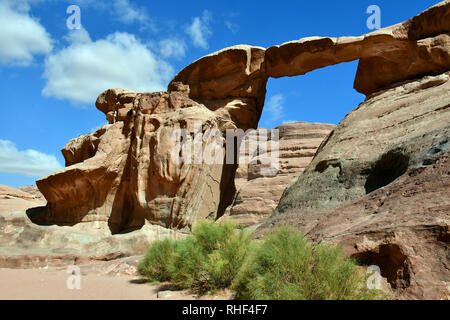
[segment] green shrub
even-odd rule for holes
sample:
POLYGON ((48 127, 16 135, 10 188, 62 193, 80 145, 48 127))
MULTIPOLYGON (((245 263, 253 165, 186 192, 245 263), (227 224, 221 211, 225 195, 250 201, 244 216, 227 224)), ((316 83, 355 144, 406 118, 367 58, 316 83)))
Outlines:
POLYGON ((247 260, 233 283, 233 288, 239 299, 278 300, 361 299, 372 299, 383 298, 378 291, 367 289, 364 275, 357 271, 355 262, 351 259, 344 256, 338 247, 334 246, 318 245, 312 245, 299 233, 294 229, 283 227, 269 236, 258 246, 247 260))
POLYGON ((243 231, 236 230, 235 224, 229 223, 222 223, 218 224, 206 221, 197 225, 190 236, 178 241, 166 240, 154 243, 150 248, 145 257, 139 264, 139 272, 150 280, 169 281, 181 289, 192 289, 197 292, 212 291, 229 287, 245 260, 251 241, 249 236, 243 231))
POLYGON ((195 292, 202 293, 231 287, 240 299, 272 300, 277 299, 289 300, 346 299, 376 299, 385 298, 376 290, 368 290, 365 284, 366 276, 357 270, 355 261, 343 255, 338 247, 319 244, 313 245, 295 229, 285 227, 278 230, 259 242, 251 241, 250 236, 242 230, 237 230, 233 224, 227 223, 216 224, 211 222, 202 222, 195 227, 191 235, 181 240, 176 241, 167 239, 153 243, 143 260, 139 264, 139 272, 150 280, 164 282, 168 281, 180 289, 191 289, 195 292))
POLYGON ((138 272, 142 275, 153 281, 159 281, 161 282, 168 281, 172 278, 169 273, 168 267, 179 245, 179 242, 169 239, 164 239, 166 240, 158 241, 153 243, 143 259, 139 263, 138 268, 138 272))

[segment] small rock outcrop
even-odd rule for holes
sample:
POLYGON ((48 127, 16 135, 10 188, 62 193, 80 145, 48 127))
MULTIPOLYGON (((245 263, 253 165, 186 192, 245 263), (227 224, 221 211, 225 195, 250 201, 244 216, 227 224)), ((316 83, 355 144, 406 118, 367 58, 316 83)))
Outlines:
POLYGON ((89 222, 78 224, 74 226, 41 226, 32 222, 24 210, 12 212, 0 211, 0 268, 43 268, 76 265, 98 261, 108 261, 130 256, 141 255, 145 252, 152 242, 166 238, 181 239, 184 235, 183 233, 147 223, 139 230, 125 234, 112 235, 103 222, 89 222))

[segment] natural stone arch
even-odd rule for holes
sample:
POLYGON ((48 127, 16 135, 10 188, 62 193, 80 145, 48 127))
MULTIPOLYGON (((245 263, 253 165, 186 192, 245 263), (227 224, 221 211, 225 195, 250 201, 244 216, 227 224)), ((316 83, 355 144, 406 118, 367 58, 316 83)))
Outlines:
POLYGON ((335 38, 327 37, 309 37, 265 49, 260 47, 240 45, 224 49, 201 58, 179 72, 169 85, 169 91, 177 90, 176 83, 181 83, 190 88, 189 97, 202 103, 212 110, 231 120, 244 130, 250 127, 256 128, 263 106, 268 76, 275 78, 297 76, 324 67, 350 61, 359 60, 358 70, 355 78, 354 87, 357 91, 368 96, 399 82, 428 75, 438 75, 448 70, 450 66, 450 1, 446 0, 436 5, 407 21, 357 37, 352 36, 335 38), (237 104, 241 107, 236 111, 237 104), (239 113, 239 119, 235 116, 239 113))
POLYGON ((191 128, 194 121, 200 121, 217 130, 257 128, 265 100, 267 79, 271 77, 296 76, 327 66, 360 59, 353 88, 369 97, 399 82, 431 74, 440 74, 450 69, 450 1, 444 1, 408 21, 358 37, 341 37, 337 38, 311 37, 268 48, 241 45, 227 48, 201 58, 179 72, 168 86, 168 92, 141 93, 120 89, 108 90, 99 96, 96 107, 106 114, 109 124, 96 132, 74 140, 62 150, 68 167, 37 181, 37 185, 49 203, 40 219, 47 223, 73 224, 88 221, 101 221, 109 224, 114 233, 128 231, 141 227, 146 221, 172 228, 188 228, 199 219, 219 217, 233 198, 235 164, 204 168, 193 166, 176 167, 170 164, 169 141, 164 137, 167 130, 180 127, 191 128))

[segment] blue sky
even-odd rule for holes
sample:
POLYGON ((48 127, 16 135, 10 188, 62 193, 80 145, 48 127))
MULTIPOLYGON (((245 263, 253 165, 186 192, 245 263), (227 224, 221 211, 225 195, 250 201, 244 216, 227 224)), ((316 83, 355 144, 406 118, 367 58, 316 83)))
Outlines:
MULTIPOLYGON (((90 0, 0 0, 0 184, 15 186, 33 184, 35 180, 63 166, 65 162, 59 150, 71 139, 90 132, 106 123, 104 114, 96 109, 94 103, 99 93, 113 86, 144 91, 164 90, 167 84, 177 71, 202 56, 231 45, 246 44, 266 47, 309 36, 341 36, 360 35, 371 31, 366 27, 367 7, 374 4, 381 8, 381 27, 402 22, 440 1, 434 0, 418 0, 286 1, 162 1, 112 0, 103 2, 90 0), (69 31, 67 27, 67 7, 74 4, 81 8, 81 29, 69 31)), ((352 89, 357 65, 356 61, 314 71, 304 76, 269 80, 265 107, 260 125, 271 128, 288 121, 303 121, 337 123, 365 97, 352 89)))

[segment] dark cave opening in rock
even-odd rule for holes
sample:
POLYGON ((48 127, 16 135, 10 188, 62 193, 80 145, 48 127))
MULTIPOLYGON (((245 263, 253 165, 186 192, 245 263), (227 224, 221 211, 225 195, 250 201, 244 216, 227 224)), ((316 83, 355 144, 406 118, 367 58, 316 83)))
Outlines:
POLYGON ((366 194, 370 193, 389 184, 405 173, 407 170, 409 162, 409 156, 405 154, 399 150, 392 150, 382 155, 365 174, 367 174, 367 177, 365 185, 366 194))
POLYGON ((366 251, 352 255, 360 264, 368 266, 373 265, 380 267, 382 277, 386 278, 393 289, 406 289, 410 284, 410 271, 409 262, 407 256, 404 254, 399 246, 395 244, 383 244, 373 250, 366 251))

